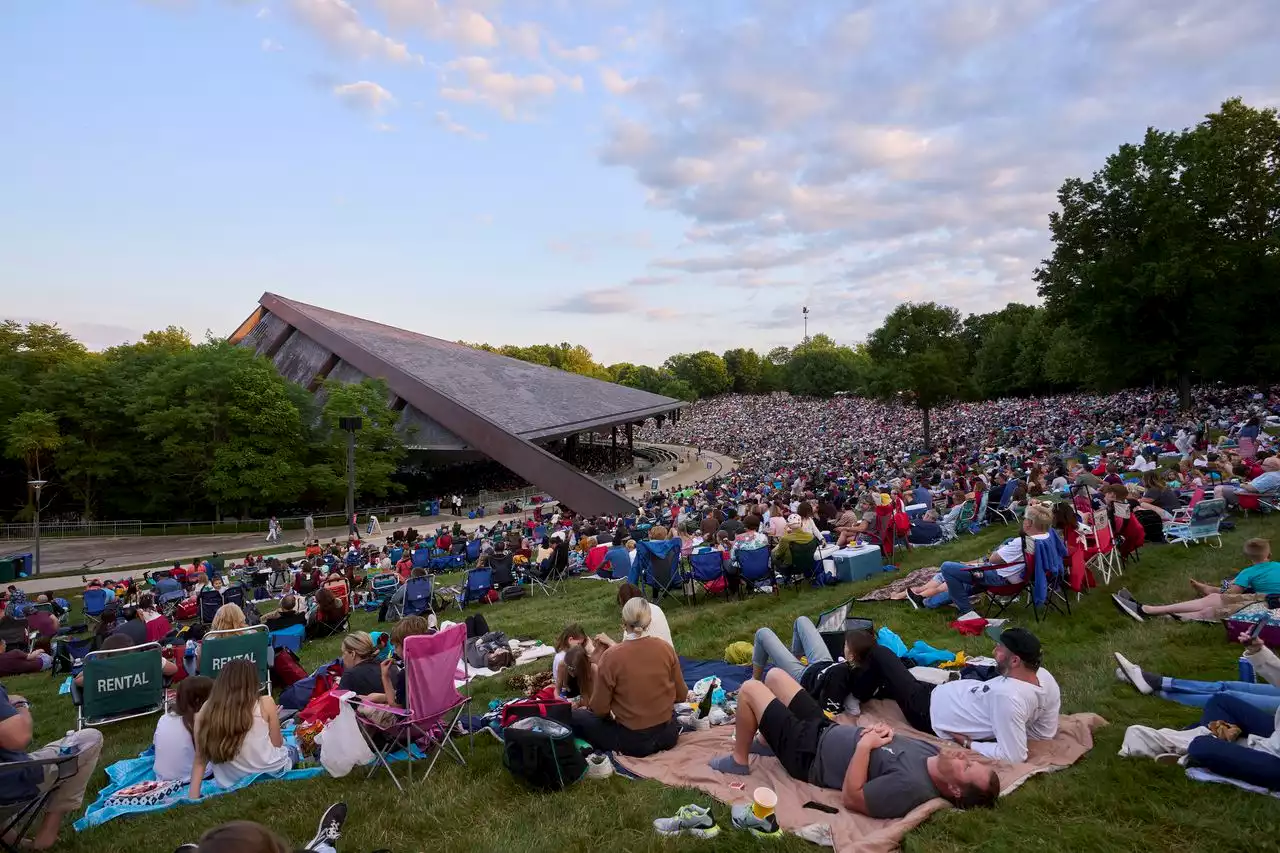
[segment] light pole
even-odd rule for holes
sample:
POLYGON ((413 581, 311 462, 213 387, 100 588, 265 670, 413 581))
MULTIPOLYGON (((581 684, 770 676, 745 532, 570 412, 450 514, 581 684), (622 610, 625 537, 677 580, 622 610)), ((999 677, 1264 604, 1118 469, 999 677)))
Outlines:
POLYGON ((806 306, 802 306, 802 313, 804 324, 804 342, 808 342, 809 338, 807 332, 807 322, 809 310, 806 306))
POLYGON ((33 575, 39 575, 41 563, 40 501, 42 488, 48 481, 36 479, 28 481, 28 485, 34 490, 35 505, 34 524, 34 552, 33 575))
POLYGON ((346 465, 347 475, 346 517, 351 528, 350 532, 358 533, 358 528, 354 520, 355 510, 355 450, 356 442, 355 433, 362 428, 362 417, 340 417, 338 423, 340 428, 347 432, 348 436, 346 465))

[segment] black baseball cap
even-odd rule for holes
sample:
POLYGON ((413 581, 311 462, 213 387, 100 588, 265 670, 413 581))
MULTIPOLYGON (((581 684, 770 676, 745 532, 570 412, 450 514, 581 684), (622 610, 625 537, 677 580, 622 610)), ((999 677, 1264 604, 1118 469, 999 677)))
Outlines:
POLYGON ((1021 658, 1024 663, 1034 668, 1040 666, 1042 651, 1040 641, 1035 635, 1025 628, 1012 627, 1004 630, 990 629, 987 633, 995 642, 1003 646, 1011 652, 1021 658))

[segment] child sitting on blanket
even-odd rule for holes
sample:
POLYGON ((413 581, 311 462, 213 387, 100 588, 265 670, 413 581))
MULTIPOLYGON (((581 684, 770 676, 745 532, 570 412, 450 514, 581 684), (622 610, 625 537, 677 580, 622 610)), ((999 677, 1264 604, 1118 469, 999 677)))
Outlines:
POLYGON ((574 648, 583 647, 588 655, 594 653, 594 645, 579 623, 571 623, 565 627, 556 642, 552 667, 553 679, 559 694, 567 698, 572 698, 581 694, 578 682, 567 673, 565 666, 567 653, 574 648))
POLYGON ((174 705, 159 719, 153 738, 154 756, 154 773, 158 781, 190 782, 195 752, 192 734, 196 715, 206 702, 213 688, 213 679, 201 676, 192 676, 181 681, 178 686, 174 705))
POLYGON ((206 760, 211 763, 215 780, 222 788, 229 788, 248 776, 279 773, 291 770, 296 760, 293 752, 285 745, 275 702, 269 695, 260 695, 257 664, 247 658, 228 661, 221 669, 208 699, 195 717, 193 739, 195 750, 191 773, 190 799, 199 799, 206 760))

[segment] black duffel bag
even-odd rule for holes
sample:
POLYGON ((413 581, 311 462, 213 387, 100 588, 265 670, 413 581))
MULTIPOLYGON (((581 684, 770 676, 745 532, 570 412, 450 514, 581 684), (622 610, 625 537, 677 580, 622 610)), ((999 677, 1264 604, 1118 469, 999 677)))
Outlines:
POLYGON ((506 726, 503 731, 503 764, 517 778, 536 789, 552 791, 562 790, 580 780, 588 770, 585 757, 576 745, 572 728, 555 720, 537 716, 530 716, 506 726))

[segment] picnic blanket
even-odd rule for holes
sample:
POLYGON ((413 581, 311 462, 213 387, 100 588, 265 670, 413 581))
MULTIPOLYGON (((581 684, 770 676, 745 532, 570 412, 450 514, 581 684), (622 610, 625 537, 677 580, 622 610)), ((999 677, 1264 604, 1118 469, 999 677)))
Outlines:
POLYGON ((679 662, 686 684, 693 685, 703 678, 714 676, 719 678, 723 689, 730 692, 740 690, 742 683, 751 678, 751 665, 730 664, 722 660, 700 660, 679 656, 679 662))
POLYGON ((893 600, 892 595, 902 596, 908 588, 922 585, 931 579, 936 573, 936 569, 930 568, 922 568, 913 571, 901 578, 896 579, 885 585, 872 590, 857 600, 861 602, 871 602, 893 600))
MULTIPOLYGON (((907 832, 949 804, 941 798, 922 804, 900 819, 873 819, 842 808, 839 791, 817 787, 790 777, 775 758, 752 757, 750 776, 741 777, 718 773, 707 765, 713 757, 731 752, 733 735, 731 726, 683 734, 674 750, 643 758, 615 756, 616 762, 633 775, 656 780, 672 786, 697 788, 728 804, 747 802, 754 787, 768 786, 778 794, 777 818, 783 830, 795 830, 814 823, 829 825, 837 853, 889 853, 899 847, 907 832), (807 801, 815 801, 840 809, 837 815, 803 808, 807 801), (742 791, 729 787, 735 781, 746 783, 742 791)), ((1077 761, 1093 746, 1092 730, 1107 723, 1100 716, 1086 713, 1061 716, 1058 735, 1052 741, 1030 741, 1028 762, 1016 765, 992 761, 1000 777, 1002 795, 1014 790, 1032 775, 1060 769, 1077 761)), ((909 727, 895 702, 874 701, 864 704, 861 717, 840 716, 840 722, 869 724, 886 721, 899 733, 936 743, 942 742, 909 727)))
POLYGON ((1222 784, 1228 784, 1250 792, 1263 794, 1280 800, 1280 791, 1273 791, 1239 780, 1217 774, 1204 768, 1196 767, 1190 767, 1185 770, 1187 778, 1197 781, 1222 784))

